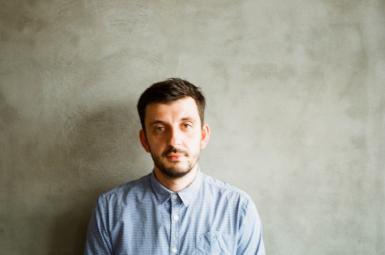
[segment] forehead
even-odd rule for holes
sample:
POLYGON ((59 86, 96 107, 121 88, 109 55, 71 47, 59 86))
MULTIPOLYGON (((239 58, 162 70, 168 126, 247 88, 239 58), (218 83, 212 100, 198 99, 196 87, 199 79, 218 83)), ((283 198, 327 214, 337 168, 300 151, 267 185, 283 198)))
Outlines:
POLYGON ((199 119, 199 114, 197 105, 194 99, 190 97, 186 97, 167 103, 152 103, 146 106, 145 113, 145 122, 148 123, 154 121, 162 121, 166 122, 173 121, 177 121, 184 118, 199 119))

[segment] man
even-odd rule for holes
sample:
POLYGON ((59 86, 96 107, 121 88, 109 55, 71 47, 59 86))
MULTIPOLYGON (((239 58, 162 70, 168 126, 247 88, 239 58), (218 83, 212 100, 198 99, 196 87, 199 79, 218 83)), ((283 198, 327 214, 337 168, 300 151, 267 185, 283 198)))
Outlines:
POLYGON ((185 80, 173 78, 152 85, 143 92, 137 106, 142 128, 139 135, 142 146, 152 157, 154 164, 153 172, 139 179, 123 184, 100 196, 90 222, 85 250, 85 255, 108 254, 156 255, 165 254, 185 254, 189 255, 208 254, 218 255, 227 254, 247 255, 252 254, 265 255, 261 223, 254 204, 248 195, 236 188, 207 176, 201 172, 198 163, 200 150, 206 147, 210 134, 210 130, 204 119, 205 99, 199 88, 185 80))

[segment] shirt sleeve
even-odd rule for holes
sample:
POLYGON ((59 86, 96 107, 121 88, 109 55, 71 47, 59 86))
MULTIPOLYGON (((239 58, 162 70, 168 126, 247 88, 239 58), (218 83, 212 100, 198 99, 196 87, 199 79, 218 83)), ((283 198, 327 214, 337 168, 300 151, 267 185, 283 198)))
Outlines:
POLYGON ((112 255, 112 249, 111 240, 107 230, 106 224, 107 220, 107 212, 106 201, 104 197, 100 196, 97 201, 97 204, 94 210, 89 223, 84 255, 112 255))
POLYGON ((247 202, 244 206, 244 210, 243 215, 240 222, 240 227, 237 250, 236 255, 265 255, 265 249, 263 240, 262 235, 262 225, 256 207, 250 197, 247 202))

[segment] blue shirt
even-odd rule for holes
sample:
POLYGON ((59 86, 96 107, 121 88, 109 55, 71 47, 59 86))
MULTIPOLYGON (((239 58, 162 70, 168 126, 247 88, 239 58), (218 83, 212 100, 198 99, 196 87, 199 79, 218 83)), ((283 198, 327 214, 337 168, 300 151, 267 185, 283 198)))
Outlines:
POLYGON ((90 220, 85 251, 86 255, 106 254, 125 255, 153 255, 178 254, 197 255, 206 254, 225 255, 229 254, 244 255, 255 254, 264 255, 265 251, 262 236, 262 226, 255 205, 247 194, 234 187, 206 175, 198 171, 197 177, 188 187, 179 192, 172 192, 157 181, 153 173, 115 188, 99 196, 96 207, 90 220))

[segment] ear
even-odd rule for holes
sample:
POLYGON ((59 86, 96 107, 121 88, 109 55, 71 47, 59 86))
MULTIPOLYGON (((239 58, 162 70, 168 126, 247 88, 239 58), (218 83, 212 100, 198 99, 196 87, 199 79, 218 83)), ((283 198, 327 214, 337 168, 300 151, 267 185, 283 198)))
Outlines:
POLYGON ((205 123, 202 128, 201 133, 201 138, 200 145, 201 149, 204 149, 207 145, 209 141, 210 136, 210 132, 211 132, 209 127, 208 124, 205 123))
POLYGON ((144 148, 146 152, 150 152, 150 148, 145 132, 142 128, 139 133, 139 136, 142 147, 144 148))

